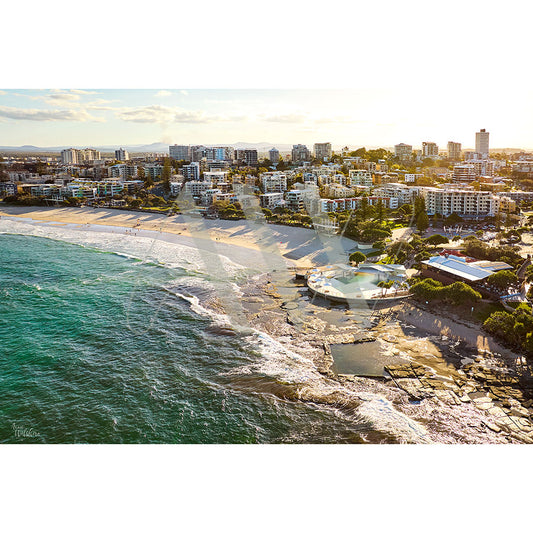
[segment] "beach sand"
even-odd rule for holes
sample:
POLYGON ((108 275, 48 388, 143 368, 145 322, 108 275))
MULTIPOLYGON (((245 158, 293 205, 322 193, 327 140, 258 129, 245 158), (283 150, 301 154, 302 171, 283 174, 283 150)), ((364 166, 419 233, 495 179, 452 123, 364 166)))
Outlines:
POLYGON ((170 216, 159 214, 122 210, 83 208, 61 208, 0 206, 0 216, 7 216, 57 225, 64 224, 76 224, 80 230, 85 225, 92 225, 124 228, 134 231, 143 230, 182 236, 180 243, 206 249, 206 242, 227 245, 279 257, 278 268, 285 264, 303 268, 340 261, 346 262, 349 251, 354 248, 355 243, 349 239, 336 236, 323 236, 313 230, 305 228, 276 225, 246 220, 233 221, 229 220, 212 220, 181 215, 170 216))

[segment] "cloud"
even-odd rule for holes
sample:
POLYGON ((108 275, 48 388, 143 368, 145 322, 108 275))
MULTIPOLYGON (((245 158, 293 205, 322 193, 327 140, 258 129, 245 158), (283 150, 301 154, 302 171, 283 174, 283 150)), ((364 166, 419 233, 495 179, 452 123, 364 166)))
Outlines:
POLYGON ((73 109, 28 109, 0 106, 0 117, 16 120, 43 121, 75 121, 79 122, 94 121, 100 122, 105 120, 101 118, 93 116, 82 109, 75 110, 73 109))
POLYGON ((159 105, 151 105, 142 107, 118 109, 116 114, 119 119, 126 121, 145 123, 205 123, 223 120, 227 120, 227 118, 213 115, 209 117, 204 111, 188 111, 178 107, 170 107, 159 105))
POLYGON ((189 94, 187 90, 180 90, 180 93, 185 96, 188 96, 189 94))
POLYGON ((0 90, 0 95, 5 95, 8 93, 6 91, 0 90))
POLYGON ((302 114, 289 114, 267 115, 263 114, 259 115, 259 119, 270 122, 289 123, 301 123, 305 121, 307 117, 302 114))
POLYGON ((165 90, 159 90, 155 95, 156 97, 161 98, 172 96, 173 93, 171 91, 165 90))
POLYGON ((78 89, 69 89, 70 92, 74 94, 87 95, 100 94, 99 92, 95 91, 84 90, 78 89))

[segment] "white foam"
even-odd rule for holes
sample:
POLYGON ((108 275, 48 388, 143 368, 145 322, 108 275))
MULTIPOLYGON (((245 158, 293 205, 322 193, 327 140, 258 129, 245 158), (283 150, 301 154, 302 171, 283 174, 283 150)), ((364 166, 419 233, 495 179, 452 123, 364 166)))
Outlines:
POLYGON ((87 227, 71 224, 64 227, 53 226, 17 219, 2 217, 0 221, 0 233, 18 234, 42 237, 58 240, 113 253, 132 259, 138 259, 144 262, 151 262, 172 268, 182 268, 190 272, 205 274, 221 279, 230 280, 246 269, 242 266, 222 255, 174 242, 167 242, 154 237, 149 232, 145 232, 146 236, 139 234, 125 233, 126 228, 87 227))

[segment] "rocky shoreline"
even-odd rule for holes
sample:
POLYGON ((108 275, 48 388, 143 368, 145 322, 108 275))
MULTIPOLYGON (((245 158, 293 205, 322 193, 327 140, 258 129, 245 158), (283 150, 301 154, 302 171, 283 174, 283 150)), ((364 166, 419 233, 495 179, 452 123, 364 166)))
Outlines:
POLYGON ((275 279, 270 274, 254 277, 241 287, 241 301, 251 326, 272 336, 285 346, 311 360, 324 379, 337 387, 332 395, 302 387, 297 396, 299 400, 346 406, 352 405, 354 397, 364 402, 366 393, 383 395, 396 410, 420 423, 428 431, 428 442, 453 443, 533 443, 533 380, 527 368, 512 368, 509 356, 479 351, 463 342, 407 325, 401 319, 401 309, 378 313, 354 310, 341 305, 336 306, 311 298, 305 286, 283 277, 275 279), (379 340, 391 357, 398 356, 399 364, 386 364, 384 377, 363 377, 335 372, 331 346, 379 340))

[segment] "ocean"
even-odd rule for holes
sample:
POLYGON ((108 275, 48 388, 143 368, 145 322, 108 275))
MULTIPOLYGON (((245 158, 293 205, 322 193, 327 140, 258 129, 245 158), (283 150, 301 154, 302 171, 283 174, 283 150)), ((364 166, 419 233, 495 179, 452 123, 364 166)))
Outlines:
POLYGON ((230 316, 211 311, 201 303, 214 296, 238 302, 239 285, 258 272, 241 266, 229 259, 171 243, 155 242, 153 238, 28 223, 1 218, 0 231, 0 443, 366 443, 417 441, 422 434, 416 423, 394 410, 385 399, 369 394, 357 409, 298 400, 302 386, 334 391, 336 385, 318 373, 304 355, 289 350, 273 338, 246 325, 237 313, 230 316), (218 268, 208 268, 211 260, 218 268))

